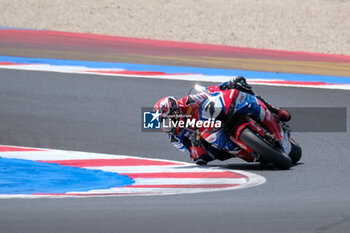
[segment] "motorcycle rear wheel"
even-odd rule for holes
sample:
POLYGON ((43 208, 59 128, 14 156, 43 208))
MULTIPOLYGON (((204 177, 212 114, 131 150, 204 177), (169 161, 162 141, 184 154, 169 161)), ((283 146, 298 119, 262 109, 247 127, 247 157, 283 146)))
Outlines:
POLYGON ((241 133, 239 137, 239 139, 255 152, 259 155, 265 160, 270 162, 276 167, 283 170, 288 169, 292 166, 292 161, 290 157, 284 153, 276 149, 268 142, 259 135, 258 135, 248 128, 245 128, 241 133))
POLYGON ((295 140, 291 138, 289 139, 292 147, 291 148, 291 153, 290 151, 289 156, 291 159, 293 164, 297 163, 301 158, 302 156, 302 150, 299 144, 298 143, 294 141, 295 140))

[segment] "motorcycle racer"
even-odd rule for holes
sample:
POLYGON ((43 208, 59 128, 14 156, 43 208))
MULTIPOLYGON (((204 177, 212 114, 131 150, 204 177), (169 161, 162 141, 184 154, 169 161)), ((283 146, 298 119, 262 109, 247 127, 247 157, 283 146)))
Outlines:
MULTIPOLYGON (((215 159, 224 160, 234 157, 238 157, 248 162, 255 161, 255 158, 228 139, 222 130, 217 130, 212 126, 190 127, 181 127, 173 123, 173 127, 162 127, 162 130, 167 133, 170 141, 177 149, 188 154, 195 163, 199 165, 205 165, 209 162, 215 159)), ((212 118, 215 114, 215 118, 219 120, 225 118, 219 112, 215 113, 215 111, 212 107, 210 98, 216 98, 204 93, 186 96, 178 100, 173 96, 164 97, 155 104, 154 109, 160 113, 162 121, 167 119, 170 123, 182 120, 192 120, 197 121, 205 118, 206 112, 209 112, 212 118)), ((220 84, 216 86, 211 86, 207 87, 208 91, 212 93, 234 89, 238 90, 237 94, 232 97, 236 100, 244 95, 250 102, 249 106, 239 110, 242 113, 251 113, 262 122, 265 121, 262 106, 256 103, 256 98, 262 101, 269 110, 277 116, 280 121, 289 121, 291 117, 289 113, 284 109, 275 107, 266 102, 263 98, 254 94, 251 87, 243 76, 238 76, 229 81, 220 84)))

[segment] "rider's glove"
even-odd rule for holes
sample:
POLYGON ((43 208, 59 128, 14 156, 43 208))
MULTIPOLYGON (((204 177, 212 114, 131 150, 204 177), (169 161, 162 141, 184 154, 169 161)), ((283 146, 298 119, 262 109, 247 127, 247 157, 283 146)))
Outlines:
POLYGON ((237 76, 239 77, 236 77, 234 81, 232 79, 233 84, 232 84, 234 89, 237 89, 244 92, 254 95, 253 90, 252 92, 252 87, 247 83, 246 79, 242 76, 237 76))
POLYGON ((206 152, 204 147, 202 144, 202 139, 199 130, 195 130, 190 136, 189 138, 191 142, 191 147, 190 149, 191 153, 191 157, 195 162, 199 160, 202 155, 206 154, 206 152))
POLYGON ((189 138, 193 147, 200 147, 202 144, 202 140, 199 130, 195 130, 190 136, 189 138))
POLYGON ((232 78, 232 80, 226 84, 222 86, 221 85, 221 90, 237 89, 237 90, 241 91, 254 95, 254 94, 251 87, 247 82, 245 78, 242 76, 239 76, 232 78))
POLYGON ((240 76, 236 76, 238 77, 235 77, 230 81, 237 84, 243 84, 241 85, 246 84, 247 84, 247 82, 245 78, 246 77, 240 76))

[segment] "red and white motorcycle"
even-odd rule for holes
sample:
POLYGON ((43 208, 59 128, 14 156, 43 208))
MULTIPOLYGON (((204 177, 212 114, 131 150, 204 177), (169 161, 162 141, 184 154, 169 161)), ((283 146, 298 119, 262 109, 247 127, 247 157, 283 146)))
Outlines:
MULTIPOLYGON (((301 147, 298 144, 291 136, 291 132, 286 124, 278 119, 278 117, 271 112, 262 101, 250 94, 234 89, 225 90, 223 91, 214 87, 208 87, 196 85, 194 89, 209 96, 206 103, 202 107, 201 113, 205 115, 205 111, 211 110, 211 117, 214 110, 224 114, 220 115, 221 119, 224 119, 222 129, 228 139, 237 145, 243 150, 247 152, 247 156, 255 157, 253 161, 259 161, 263 163, 271 163, 279 169, 288 169, 300 160, 302 153, 301 147), (240 110, 247 109, 248 104, 258 104, 262 109, 259 114, 261 115, 260 119, 264 119, 262 122, 251 113, 240 110)), ((249 158, 244 159, 249 161, 249 158)))

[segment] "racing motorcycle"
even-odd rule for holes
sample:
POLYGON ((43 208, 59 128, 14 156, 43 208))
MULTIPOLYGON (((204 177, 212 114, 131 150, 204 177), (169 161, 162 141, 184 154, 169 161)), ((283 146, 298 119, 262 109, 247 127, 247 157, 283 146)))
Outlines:
POLYGON ((230 141, 237 145, 249 155, 254 157, 252 161, 259 161, 262 163, 271 163, 276 167, 280 169, 289 169, 291 166, 299 161, 302 155, 302 151, 299 145, 291 136, 291 132, 287 124, 279 120, 277 116, 271 112, 261 100, 250 94, 235 89, 231 89, 222 91, 213 86, 209 87, 197 85, 190 90, 189 94, 194 90, 200 93, 205 93, 208 97, 201 107, 200 112, 200 118, 205 119, 216 117, 216 120, 221 120, 223 124, 213 139, 205 139, 216 148, 221 148, 227 152, 231 153, 228 145, 230 141), (258 103, 262 108, 260 114, 260 119, 266 119, 262 122, 248 112, 243 113, 239 110, 253 103, 258 103))

